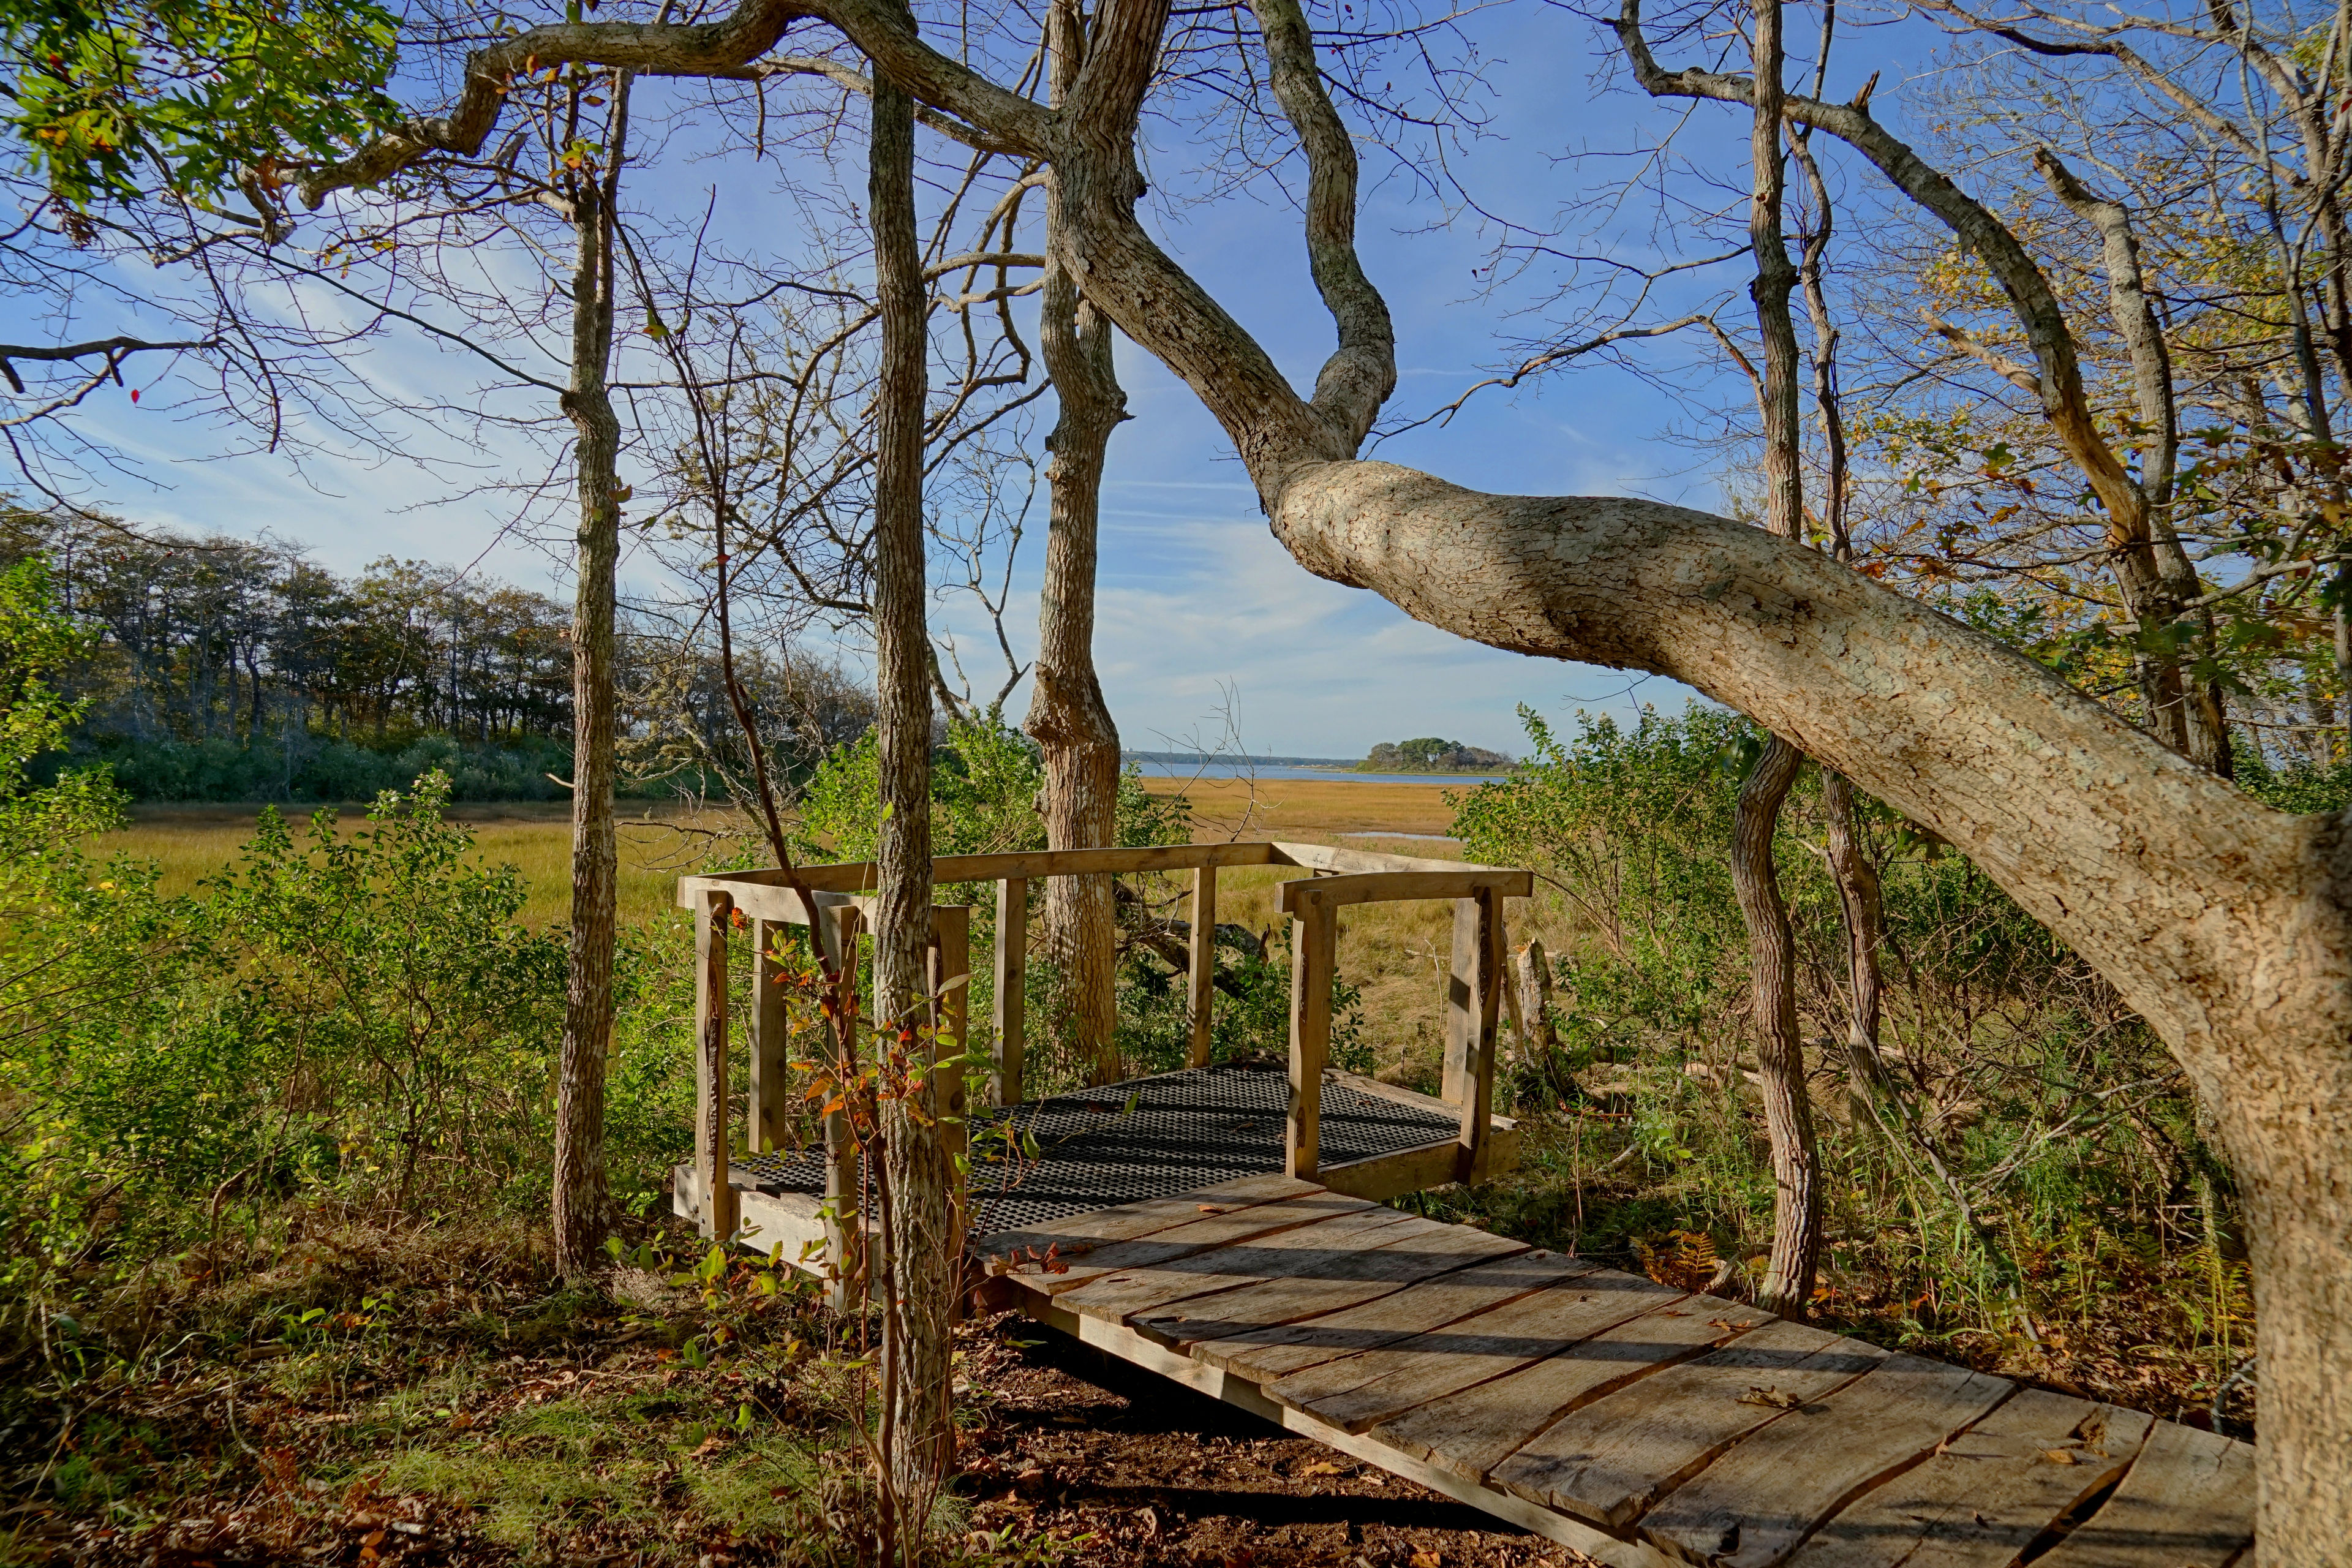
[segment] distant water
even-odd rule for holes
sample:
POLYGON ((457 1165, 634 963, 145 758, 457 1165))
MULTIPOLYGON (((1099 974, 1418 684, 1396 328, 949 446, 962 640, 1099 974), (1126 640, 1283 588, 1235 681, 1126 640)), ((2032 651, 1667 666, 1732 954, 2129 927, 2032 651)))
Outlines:
POLYGON ((1221 780, 1253 776, 1261 780, 1325 780, 1341 782, 1433 784, 1464 786, 1502 779, 1509 775, 1496 773, 1375 773, 1277 764, 1250 765, 1221 761, 1202 763, 1175 763, 1144 761, 1138 763, 1144 777, 1221 780))

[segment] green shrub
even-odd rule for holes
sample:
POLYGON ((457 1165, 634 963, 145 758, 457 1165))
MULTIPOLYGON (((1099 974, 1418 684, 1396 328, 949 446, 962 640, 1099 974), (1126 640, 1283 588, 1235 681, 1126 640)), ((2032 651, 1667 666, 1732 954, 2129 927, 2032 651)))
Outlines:
MULTIPOLYGON (((2085 964, 1961 858, 1875 803, 1864 802, 1859 832, 1883 879, 1886 927, 1882 1046, 1899 1099, 1874 1113, 1848 1081, 1846 931, 1826 862, 1819 778, 1809 770, 1789 799, 1774 856, 1798 946, 1800 1009, 1821 1135, 1832 1235, 1869 1238, 1846 1253, 1946 1303, 1946 1324, 2012 1322, 2018 1310, 2052 1310, 2032 1260, 2068 1247, 2137 1247, 2178 1260, 2219 1233, 2212 1211, 2228 1182, 2197 1130, 2190 1089, 2153 1034, 2085 964), (2209 1223, 2183 1228, 2179 1214, 2202 1204, 2209 1223)), ((1559 1058, 1525 1062, 1516 1089, 1527 1112, 1562 1112, 1556 1133, 1533 1128, 1527 1173, 1479 1199, 1529 1236, 1642 1262, 1675 1234, 1706 1234, 1725 1257, 1753 1258, 1770 1242, 1773 1189, 1760 1111, 1743 1078, 1753 1058, 1745 933, 1727 869, 1733 804, 1763 735, 1739 717, 1697 704, 1675 716, 1646 709, 1631 726, 1584 715, 1565 738, 1523 710, 1533 755, 1517 774, 1459 796, 1455 826, 1470 859, 1537 869, 1538 918, 1555 952, 1559 1058), (1588 1189, 1593 1173, 1621 1153, 1638 1159, 1606 1202, 1588 1189)))

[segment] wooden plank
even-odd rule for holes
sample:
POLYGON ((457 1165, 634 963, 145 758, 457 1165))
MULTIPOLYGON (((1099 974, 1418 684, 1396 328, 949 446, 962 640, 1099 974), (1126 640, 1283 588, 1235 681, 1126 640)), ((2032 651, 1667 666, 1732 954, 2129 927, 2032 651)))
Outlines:
POLYGON ((1191 1193, 1080 1214, 1020 1230, 994 1233, 982 1237, 979 1249, 984 1259, 1006 1258, 1020 1251, 1044 1251, 1048 1247, 1093 1247, 1133 1239, 1199 1221, 1208 1212, 1236 1212, 1255 1205, 1300 1196, 1317 1191, 1313 1184, 1277 1175, 1263 1175, 1242 1178, 1191 1193))
POLYGON ((1764 1426, 1659 1502, 1642 1521, 1643 1535, 1692 1562, 1738 1568, 1775 1568, 1816 1528, 1864 1492, 1930 1454, 1948 1437, 1976 1421, 2013 1391, 2013 1384, 1989 1374, 1895 1353, 1862 1378, 1764 1426))
POLYGON ((1463 861, 1423 857, 1413 857, 1352 847, 1277 841, 1270 846, 1281 862, 1328 873, 1356 873, 1387 871, 1456 872, 1465 870, 1496 869, 1463 861))
POLYGON ((1002 1108, 1020 1104, 1024 1095, 1025 1009, 1025 975, 1027 921, 1027 879, 1013 877, 998 883, 995 907, 996 921, 993 954, 994 993, 992 1004, 992 1091, 994 1103, 1002 1108))
POLYGON ((728 1069, 729 999, 729 923, 734 909, 730 896, 721 890, 703 894, 695 924, 696 955, 696 1172, 702 1202, 699 1218, 702 1235, 721 1238, 731 1237, 738 1226, 734 1190, 729 1182, 730 1126, 728 1069))
POLYGON ((2089 1520, 2046 1555, 2034 1560, 2034 1568, 2222 1568, 2248 1549, 2252 1541, 2257 1491, 2254 1447, 2168 1422, 2158 1422, 2116 1493, 2089 1520))
POLYGON ((1283 1378, 1266 1387, 1271 1396, 1349 1431, 1359 1431, 1419 1405, 1496 1378, 1550 1356, 1617 1324, 1680 1300, 1683 1293, 1611 1270, 1596 1269, 1592 1273, 1433 1331, 1283 1378))
POLYGON ((1349 1434, 1265 1399, 1255 1384, 1159 1345, 1123 1325, 1064 1312, 1034 1297, 1027 1305, 1031 1315, 1091 1346, 1239 1408, 1330 1448, 1375 1466, 1475 1508, 1540 1538, 1564 1544, 1612 1568, 1673 1568, 1672 1562, 1644 1543, 1622 1539, 1501 1493, 1469 1484, 1447 1471, 1425 1465, 1367 1437, 1349 1434))
MULTIPOLYGON (((1460 1178, 1460 1148, 1456 1138, 1450 1136, 1441 1142, 1319 1168, 1316 1180, 1330 1189, 1381 1203, 1402 1194, 1455 1184, 1460 1178)), ((1521 1141, 1517 1126, 1507 1119, 1493 1118, 1478 1178, 1489 1179, 1517 1168, 1521 1141)))
MULTIPOLYGON (((1326 1073, 1326 1087, 1337 1085, 1360 1093, 1426 1110, 1452 1121, 1457 1110, 1457 1102, 1337 1068, 1328 1068, 1326 1073)), ((1497 1127, 1516 1127, 1517 1121, 1510 1117, 1496 1116, 1492 1119, 1497 1127)))
POLYGON ((1498 897, 1528 897, 1532 891, 1532 872, 1521 869, 1451 865, 1443 870, 1383 870, 1296 879, 1279 884, 1281 910, 1296 913, 1305 900, 1315 897, 1333 908, 1362 903, 1466 898, 1485 893, 1498 897))
POLYGON ((1676 1297, 1667 1290, 1668 1300, 1653 1310, 1601 1330, 1557 1354, 1530 1363, 1506 1376, 1403 1409, 1371 1428, 1382 1440, 1482 1480, 1504 1457, 1561 1415, 1636 1383, 1637 1394, 1651 1376, 1731 1341, 1770 1320, 1759 1310, 1702 1296, 1676 1297))
POLYGON ((2005 1568, 2052 1524, 2116 1479, 2139 1453, 2154 1422, 2146 1414, 2040 1390, 2022 1390, 1927 1461, 1864 1494, 1826 1524, 1788 1561, 1792 1568, 2005 1568))
POLYGON ((1457 1179, 1465 1183, 1483 1179, 1496 1057, 1498 1007, 1503 987, 1505 949, 1501 899, 1491 888, 1467 901, 1475 921, 1472 1012, 1462 1021, 1464 1029, 1457 1169, 1457 1179))
MULTIPOLYGON (((1074 1256, 1065 1247, 1066 1262, 1059 1272, 1046 1273, 1033 1263, 1015 1268, 1007 1278, 1031 1292, 1058 1297, 1109 1272, 1156 1266, 1192 1253, 1213 1249, 1340 1215, 1368 1211, 1375 1206, 1302 1184, 1307 1190, 1294 1196, 1241 1205, 1221 1213, 1196 1213, 1192 1220, 1137 1238, 1107 1243, 1074 1256)), ((1195 1210, 1217 1207, 1213 1201, 1202 1201, 1195 1210)))
MULTIPOLYGON (((937 857, 932 863, 934 885, 1085 874, 1117 874, 1191 869, 1203 865, 1244 866, 1273 864, 1276 853, 1269 844, 1237 842, 937 857)), ((879 888, 878 873, 873 861, 802 866, 797 874, 812 891, 835 893, 870 892, 879 888)), ((769 868, 716 876, 680 879, 680 907, 693 908, 692 900, 706 889, 745 894, 757 888, 785 889, 783 872, 769 868)))
POLYGON ((1414 1218, 1393 1209, 1371 1205, 1236 1244, 1198 1251, 1165 1261, 1104 1274, 1077 1289, 1055 1294, 1063 1309, 1122 1321, 1176 1301, 1213 1295, 1272 1279, 1307 1276, 1345 1279, 1354 1260, 1380 1246, 1384 1232, 1414 1218))
POLYGON ((810 1273, 821 1275, 826 1232, 820 1200, 810 1194, 795 1193, 773 1194, 754 1190, 739 1190, 740 1239, 746 1247, 810 1273))
POLYGON ((1538 1249, 1445 1274, 1363 1304, 1255 1334, 1251 1345, 1224 1345, 1223 1360, 1239 1373, 1264 1384, 1363 1352, 1375 1350, 1479 1314, 1537 1291, 1597 1272, 1599 1266, 1591 1261, 1538 1249))
POLYGON ((1478 993, 1476 973, 1479 940, 1479 914, 1475 900, 1455 900, 1449 965, 1444 984, 1441 1094, 1445 1106, 1457 1112, 1464 1101, 1467 1071, 1476 1025, 1478 993))
POLYGON ((773 956, 788 928, 779 922, 761 920, 752 924, 753 956, 749 968, 752 994, 749 1010, 749 1038, 747 1044, 747 1148, 754 1154, 772 1152, 791 1137, 791 1087, 789 1081, 789 1021, 787 1001, 779 979, 782 972, 773 956))
MULTIPOLYGON (((681 879, 677 903, 689 910, 698 907, 697 901, 705 892, 724 891, 735 901, 735 907, 749 918, 767 919, 787 925, 806 926, 805 909, 799 896, 788 888, 770 884, 744 882, 732 878, 697 878, 681 879)), ((815 895, 821 910, 850 903, 852 895, 819 890, 815 895)))
POLYGON ((1289 1079, 1285 1133, 1285 1172, 1292 1177, 1310 1181, 1316 1177, 1319 1163, 1320 1090, 1328 1056, 1337 921, 1331 907, 1310 898, 1293 917, 1293 954, 1288 1061, 1289 1079))
MULTIPOLYGON (((1577 1405, 1507 1449, 1494 1450, 1509 1437, 1499 1420, 1485 1423, 1492 1440, 1445 1438, 1445 1454, 1519 1496, 1615 1526, 1628 1524, 1659 1495, 1681 1484, 1739 1439, 1780 1416, 1789 1408, 1822 1396, 1880 1365, 1888 1352, 1802 1325, 1772 1320, 1715 1352, 1658 1373, 1633 1386, 1577 1405)), ((1507 1399, 1523 1373, 1495 1392, 1496 1401, 1507 1399)), ((1406 1417, 1407 1422, 1435 1412, 1426 1409, 1406 1417)))
POLYGON ((1416 1219, 1381 1233, 1373 1247, 1358 1255, 1343 1277, 1276 1279, 1213 1297, 1177 1302, 1150 1313, 1130 1315, 1129 1325, 1156 1341, 1183 1349, 1213 1365, 1230 1365, 1292 1324, 1338 1312, 1432 1278, 1528 1250, 1523 1244, 1466 1227, 1416 1219))
POLYGON ((1188 1066, 1196 1068, 1209 1067, 1213 1054, 1213 1016, 1216 964, 1215 943, 1217 868, 1212 864, 1195 868, 1192 895, 1188 1004, 1188 1066))

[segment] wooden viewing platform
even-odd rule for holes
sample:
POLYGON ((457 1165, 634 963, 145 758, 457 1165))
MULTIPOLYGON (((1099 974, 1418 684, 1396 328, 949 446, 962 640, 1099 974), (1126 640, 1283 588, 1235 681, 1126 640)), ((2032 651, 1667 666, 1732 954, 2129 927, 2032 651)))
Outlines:
MULTIPOLYGON (((1246 844, 940 858, 938 883, 999 882, 989 1105, 969 1106, 960 1069, 940 1068, 940 1097, 970 1165, 968 1217, 982 1303, 1006 1309, 1619 1568, 1694 1563, 1743 1568, 2252 1568, 2255 1492, 2252 1447, 2133 1412, 1874 1346, 1485 1233, 1407 1215, 1375 1200, 1513 1168, 1517 1129, 1490 1110, 1505 942, 1502 900, 1531 891, 1528 872, 1312 846, 1246 844), (1022 1095, 1026 880, 1048 875, 1192 870, 1191 1064, 1185 1070, 1031 1101, 1022 1095), (1421 1096, 1326 1067, 1337 910, 1356 902, 1426 898, 1455 900, 1444 1095, 1421 1096), (1293 990, 1287 1070, 1209 1064, 1216 869, 1224 865, 1294 865, 1310 872, 1281 890, 1293 924, 1293 990)), ((835 1275, 856 1219, 855 1163, 834 1124, 822 1146, 789 1147, 784 1002, 757 962, 740 1108, 730 1078, 730 931, 741 916, 760 953, 804 913, 774 871, 685 879, 678 900, 698 915, 697 1160, 676 1170, 674 1207, 711 1234, 835 1275)), ((872 866, 810 868, 827 947, 848 953, 869 908, 872 866)), ((943 1034, 962 1038, 970 910, 934 909, 934 982, 943 1034)))

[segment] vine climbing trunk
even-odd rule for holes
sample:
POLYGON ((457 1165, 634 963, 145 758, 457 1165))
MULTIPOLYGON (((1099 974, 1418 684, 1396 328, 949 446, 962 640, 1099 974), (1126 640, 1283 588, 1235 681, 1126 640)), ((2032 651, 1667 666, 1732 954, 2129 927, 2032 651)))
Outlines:
MULTIPOLYGON (((1794 1001, 1795 945, 1777 878, 1773 847, 1781 809, 1804 758, 1793 744, 1775 734, 1741 787, 1735 814, 1731 869, 1749 942, 1754 1018, 1776 1194, 1773 1241, 1759 1304, 1785 1316, 1802 1317, 1811 1296, 1821 1244, 1822 1205, 1816 1142, 1794 1001)), ((1803 525, 1798 352, 1790 301, 1798 279, 1784 235, 1785 168, 1782 158, 1783 47, 1780 0, 1754 0, 1755 109, 1751 141, 1753 176, 1749 237, 1757 268, 1751 288, 1763 346, 1757 388, 1764 434, 1767 528, 1780 538, 1801 541, 1803 525)))
POLYGON ((612 1211, 604 1147, 606 1068, 614 1021, 613 977, 616 917, 616 851, 614 816, 615 602, 621 497, 617 473, 620 426, 606 386, 614 331, 615 201, 624 153, 629 75, 622 71, 614 84, 611 143, 606 165, 578 177, 570 195, 576 250, 572 274, 572 364, 561 406, 574 426, 578 519, 575 545, 575 601, 572 627, 575 735, 572 768, 572 840, 568 989, 560 1055, 552 1187, 552 1214, 557 1265, 567 1279, 597 1268, 612 1211))
POLYGON ((876 453, 872 573, 878 717, 880 824, 874 970, 880 1050, 905 1053, 918 1068, 884 1101, 882 1132, 891 1211, 884 1242, 889 1255, 884 1314, 885 1453, 897 1536, 884 1549, 904 1563, 919 1556, 922 1531, 951 1466, 950 1331, 957 1276, 948 1159, 937 1120, 935 1078, 919 1066, 932 1046, 920 1033, 931 1009, 929 968, 932 899, 929 771, 932 720, 929 646, 925 612, 923 474, 928 305, 919 254, 914 196, 914 107, 912 99, 877 71, 871 108, 869 198, 882 342, 873 422, 876 453))
POLYGON ((1893 1097, 1895 1086, 1880 1053, 1883 973, 1880 958, 1884 936, 1884 902, 1879 873, 1862 846, 1857 829, 1856 796, 1849 781, 1834 770, 1824 768, 1821 774, 1824 814, 1827 819, 1827 857, 1839 896, 1848 943, 1848 1026, 1845 1048, 1854 1085, 1881 1103, 1893 1097))
POLYGON ((1735 888, 1749 935, 1752 1008, 1775 1188, 1773 1242, 1765 1277, 1758 1294, 1759 1305, 1783 1316, 1802 1317, 1810 1298, 1820 1249, 1822 1205, 1815 1134, 1804 1069, 1794 995, 1795 954, 1791 931, 1771 860, 1779 815, 1805 757, 1783 738, 1773 736, 1743 784, 1735 811, 1732 858, 1735 888))
MULTIPOLYGON (((1106 847, 1114 843, 1119 742, 1093 662, 1099 495, 1108 438, 1125 415, 1124 395, 1114 373, 1111 324, 1085 300, 1073 273, 1049 246, 1042 289, 1041 346, 1060 407, 1049 447, 1050 522, 1039 608, 1039 648, 1024 730, 1042 748, 1045 777, 1045 816, 1049 847, 1055 850, 1106 847)), ((1092 875, 1048 879, 1044 936, 1046 949, 1062 973, 1059 1011, 1092 1083, 1108 1083, 1126 1076, 1115 1033, 1116 908, 1111 877, 1092 875)), ((1050 100, 1061 106, 1084 63, 1085 21, 1077 0, 1052 0, 1045 21, 1050 100)), ((1048 231, 1065 220, 1059 175, 1049 170, 1045 193, 1048 231)))

